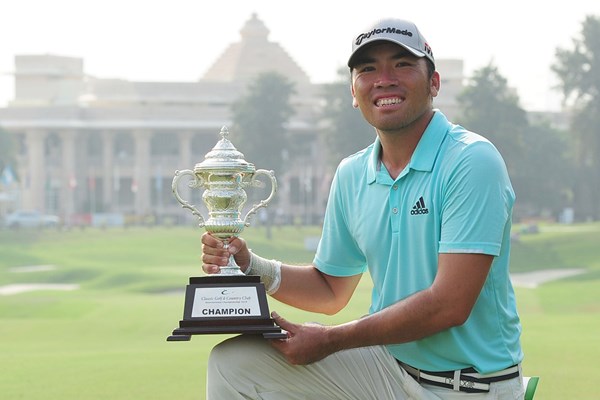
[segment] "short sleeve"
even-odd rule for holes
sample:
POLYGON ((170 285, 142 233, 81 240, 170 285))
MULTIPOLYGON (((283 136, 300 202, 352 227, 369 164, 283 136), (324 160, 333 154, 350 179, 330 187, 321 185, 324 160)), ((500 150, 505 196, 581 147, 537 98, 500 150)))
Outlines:
POLYGON ((479 253, 499 256, 504 232, 508 219, 512 217, 512 208, 515 197, 503 159, 497 150, 490 142, 483 140, 466 145, 457 158, 455 164, 450 169, 443 195, 441 229, 439 253, 479 253))
POLYGON ((351 276, 365 272, 367 268, 365 256, 354 239, 349 222, 349 205, 350 185, 341 185, 344 173, 342 166, 336 172, 331 187, 325 214, 322 234, 313 263, 319 270, 329 275, 338 276, 351 276))

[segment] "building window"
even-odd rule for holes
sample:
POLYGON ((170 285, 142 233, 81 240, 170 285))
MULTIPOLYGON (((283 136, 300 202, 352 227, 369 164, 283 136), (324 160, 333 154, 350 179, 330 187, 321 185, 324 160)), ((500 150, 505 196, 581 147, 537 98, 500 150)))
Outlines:
POLYGON ((86 139, 87 155, 90 157, 100 157, 102 153, 102 139, 99 132, 90 132, 90 134, 86 135, 86 139))
POLYGON ((128 133, 119 133, 115 135, 114 144, 114 153, 113 153, 117 160, 127 161, 132 161, 132 157, 135 151, 134 142, 132 135, 128 133))
POLYGON ((215 146, 218 141, 214 134, 197 134, 193 136, 191 143, 191 150, 192 158, 194 162, 201 162, 206 154, 215 146))
POLYGON ((151 156, 177 156, 179 152, 179 140, 178 136, 174 133, 158 133, 154 134, 151 140, 151 156))

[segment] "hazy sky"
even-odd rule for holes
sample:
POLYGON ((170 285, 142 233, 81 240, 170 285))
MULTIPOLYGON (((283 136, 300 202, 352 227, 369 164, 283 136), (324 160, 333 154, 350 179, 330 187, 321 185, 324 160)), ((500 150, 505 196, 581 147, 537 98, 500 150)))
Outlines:
POLYGON ((196 81, 231 43, 239 41, 241 28, 255 11, 270 31, 269 39, 280 43, 316 83, 335 80, 337 69, 345 64, 350 49, 352 37, 373 20, 383 17, 398 17, 414 20, 431 46, 436 58, 458 58, 464 60, 466 76, 493 61, 512 86, 516 87, 523 107, 527 109, 556 109, 560 103, 559 93, 550 89, 557 83, 550 69, 557 47, 572 48, 573 38, 580 36, 582 22, 587 14, 600 16, 600 0, 571 0, 563 3, 546 0, 505 0, 496 2, 471 0, 379 1, 304 0, 295 2, 278 0, 0 0, 0 106, 13 97, 13 82, 9 72, 14 71, 14 56, 20 54, 49 54, 82 57, 86 73, 97 77, 147 81, 196 81))

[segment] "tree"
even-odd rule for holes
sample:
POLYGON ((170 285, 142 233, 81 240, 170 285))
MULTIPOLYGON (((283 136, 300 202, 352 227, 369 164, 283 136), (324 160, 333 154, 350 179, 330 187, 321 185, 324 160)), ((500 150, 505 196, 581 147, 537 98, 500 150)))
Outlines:
POLYGON ((282 75, 274 72, 268 72, 259 75, 255 81, 249 85, 246 95, 232 105, 234 129, 235 135, 232 139, 237 149, 243 152, 247 161, 257 164, 257 167, 276 171, 278 174, 282 174, 285 166, 283 160, 283 152, 288 146, 289 137, 286 128, 286 124, 294 112, 291 102, 291 96, 295 93, 293 84, 282 75))
POLYGON ((507 81, 499 72, 496 66, 491 63, 475 72, 466 88, 458 97, 458 101, 462 108, 462 116, 459 121, 471 130, 483 133, 499 150, 503 156, 512 175, 516 175, 519 170, 519 161, 523 159, 523 136, 528 126, 526 113, 519 105, 519 99, 515 92, 508 87, 507 81))
POLYGON ((475 72, 467 87, 458 97, 462 110, 462 117, 458 121, 469 129, 480 133, 494 143, 505 159, 517 197, 516 216, 529 216, 541 214, 544 209, 556 215, 565 206, 568 196, 567 176, 569 169, 567 158, 568 148, 565 144, 564 135, 543 123, 529 124, 526 111, 519 106, 519 98, 509 87, 505 78, 501 75, 496 67, 490 64, 475 72))
MULTIPOLYGON (((259 75, 256 80, 248 86, 247 94, 238 101, 234 103, 232 107, 234 130, 239 136, 239 141, 237 135, 232 139, 237 149, 244 153, 245 159, 261 169, 274 170, 277 176, 283 176, 285 167, 284 152, 288 147, 290 141, 286 126, 294 111, 291 101, 291 97, 295 92, 293 84, 284 76, 275 72, 267 72, 259 75)), ((253 190, 248 193, 249 201, 254 204, 256 199, 266 199, 270 187, 263 190, 253 190)), ((271 219, 267 214, 267 227, 266 234, 269 239, 271 238, 271 219)), ((260 212, 267 213, 266 209, 260 212)), ((273 201, 277 202, 277 196, 273 201)))
POLYGON ((580 219, 587 218, 600 219, 600 213, 600 142, 600 17, 587 16, 582 24, 581 37, 573 39, 573 46, 571 50, 560 48, 556 51, 557 62, 551 68, 560 80, 558 87, 563 92, 563 103, 571 109, 571 119, 570 123, 571 133, 570 138, 573 144, 577 169, 573 182, 574 199, 576 216, 580 219))
POLYGON ((567 133, 553 128, 547 123, 542 121, 530 124, 524 135, 524 146, 526 154, 521 164, 519 172, 513 179, 513 183, 517 192, 517 206, 522 205, 529 210, 530 214, 538 215, 548 213, 554 216, 558 216, 564 208, 572 204, 572 192, 570 185, 574 172, 567 133))
POLYGON ((350 85, 347 68, 341 68, 338 72, 338 81, 325 85, 323 94, 326 107, 325 106, 319 120, 323 123, 322 132, 324 136, 328 151, 328 162, 333 166, 337 165, 343 158, 350 155, 367 146, 375 140, 375 129, 365 121, 359 110, 352 108, 352 99, 350 89, 350 85))

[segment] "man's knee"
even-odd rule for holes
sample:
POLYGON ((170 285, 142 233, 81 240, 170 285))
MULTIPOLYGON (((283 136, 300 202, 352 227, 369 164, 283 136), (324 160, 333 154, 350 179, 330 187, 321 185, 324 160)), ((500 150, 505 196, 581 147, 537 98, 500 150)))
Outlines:
POLYGON ((209 357, 208 364, 209 369, 215 368, 222 371, 227 370, 231 371, 236 369, 243 370, 247 368, 252 368, 258 357, 265 354, 265 346, 271 347, 266 340, 261 337, 252 335, 240 335, 226 340, 216 345, 212 350, 209 357))

